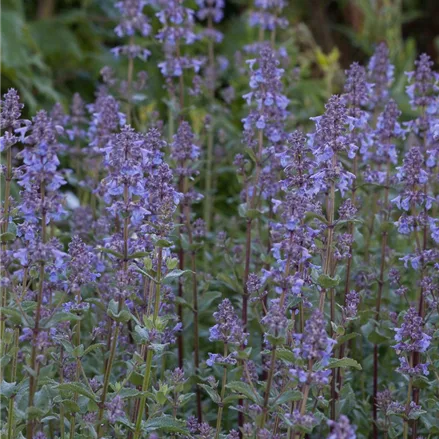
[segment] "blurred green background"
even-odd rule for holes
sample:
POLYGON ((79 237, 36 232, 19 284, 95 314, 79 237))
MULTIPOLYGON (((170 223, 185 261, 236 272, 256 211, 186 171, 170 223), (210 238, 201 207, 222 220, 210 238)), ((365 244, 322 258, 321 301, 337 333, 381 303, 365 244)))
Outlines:
MULTIPOLYGON (((282 34, 281 39, 291 57, 293 66, 301 67, 301 80, 297 85, 294 95, 304 112, 302 116, 318 113, 328 95, 338 90, 342 81, 342 72, 354 59, 364 63, 371 54, 376 43, 385 40, 390 46, 397 74, 410 69, 417 53, 427 51, 436 62, 439 49, 439 0, 289 0, 289 5, 285 10, 291 25, 282 34)), ((122 68, 108 50, 119 43, 112 31, 118 16, 112 0, 3 0, 1 18, 2 93, 10 87, 17 87, 27 106, 27 111, 33 113, 37 108, 48 107, 58 100, 66 106, 77 90, 88 102, 92 101, 100 70, 105 65, 122 68)), ((253 0, 226 0, 225 18, 220 26, 226 37, 217 51, 233 61, 234 52, 254 39, 255 30, 247 26, 247 16, 253 4, 253 0)), ((139 62, 136 68, 147 70, 152 83, 162 81, 153 57, 146 64, 139 62)), ((150 98, 159 103, 164 92, 160 86, 151 88, 155 92, 150 98)), ((398 86, 402 96, 404 89, 402 81, 398 86)), ((186 3, 195 8, 194 0, 186 3)))

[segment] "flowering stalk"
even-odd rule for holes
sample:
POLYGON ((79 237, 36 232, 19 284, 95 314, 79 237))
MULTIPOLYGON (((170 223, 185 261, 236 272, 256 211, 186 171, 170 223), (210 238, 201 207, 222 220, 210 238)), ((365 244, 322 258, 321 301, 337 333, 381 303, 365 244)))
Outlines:
POLYGON ((103 390, 101 399, 99 404, 98 421, 98 428, 97 432, 98 438, 102 437, 104 433, 104 428, 103 418, 106 400, 111 372, 116 352, 117 340, 119 335, 120 325, 116 323, 114 332, 111 331, 112 338, 110 350, 110 354, 108 360, 106 364, 103 383, 103 390))
MULTIPOLYGON (((135 423, 134 439, 140 439, 142 431, 141 430, 142 420, 145 408, 147 395, 146 394, 149 387, 152 368, 152 361, 154 353, 153 349, 147 347, 147 353, 144 377, 142 384, 142 394, 137 414, 136 425, 135 423)), ((157 256, 157 274, 155 284, 155 299, 153 317, 153 324, 155 324, 158 316, 160 305, 161 276, 162 256, 162 247, 156 248, 157 256)))
MULTIPOLYGON (((385 280, 384 278, 386 266, 386 254, 388 235, 388 228, 387 224, 390 219, 390 210, 389 200, 391 163, 396 161, 395 147, 391 142, 393 138, 403 137, 403 132, 400 127, 397 120, 401 113, 393 99, 386 106, 382 114, 378 117, 377 128, 374 134, 377 145, 376 154, 374 158, 379 166, 383 160, 385 170, 377 174, 378 178, 377 183, 384 184, 383 215, 382 213, 383 223, 381 237, 381 245, 380 266, 375 311, 375 321, 379 322, 380 315, 382 294, 385 280)), ((373 418, 375 423, 374 428, 374 437, 377 437, 378 432, 376 424, 377 420, 378 400, 378 367, 379 363, 378 354, 378 344, 374 344, 373 387, 373 418)))
MULTIPOLYGON (((227 366, 225 363, 223 367, 223 372, 221 384, 220 401, 218 404, 217 420, 216 425, 215 439, 219 439, 221 428, 222 416, 223 412, 224 404, 225 391, 227 382, 227 366)), ((224 348, 223 355, 225 359, 228 355, 228 347, 226 341, 224 344, 224 348)))
MULTIPOLYGON (((189 124, 183 120, 174 136, 174 140, 171 146, 171 156, 176 162, 176 174, 179 175, 179 187, 181 191, 183 199, 181 206, 181 221, 188 236, 190 260, 192 273, 192 298, 194 325, 194 367, 197 374, 199 367, 199 355, 198 288, 196 268, 196 251, 199 244, 195 242, 194 235, 194 231, 198 237, 204 236, 205 223, 201 220, 196 220, 192 226, 191 219, 191 205, 200 198, 192 186, 190 188, 190 182, 198 173, 194 166, 199 159, 200 149, 194 142, 194 135, 189 124)), ((201 394, 198 385, 196 390, 197 400, 197 414, 199 422, 201 422, 202 413, 201 408, 201 394)), ((179 337, 179 367, 182 368, 183 357, 182 334, 179 337)), ((184 250, 182 245, 180 251, 180 269, 184 270, 184 250)), ((178 309, 180 321, 182 324, 182 308, 180 303, 178 309)), ((183 286, 181 281, 179 281, 179 296, 183 293, 183 286)))
MULTIPOLYGON (((12 361, 10 382, 12 383, 16 382, 17 372, 17 359, 19 348, 19 328, 14 328, 14 341, 13 345, 14 353, 12 361)), ((15 412, 14 414, 15 405, 14 407, 15 398, 16 397, 12 396, 9 401, 8 412, 8 439, 14 439, 15 421, 15 412)))
MULTIPOLYGON (((40 263, 39 280, 39 286, 37 298, 36 310, 31 356, 31 367, 35 374, 31 374, 29 381, 29 407, 32 407, 35 393, 36 392, 38 375, 36 370, 37 366, 36 360, 37 354, 37 337, 39 329, 43 296, 43 291, 45 271, 45 263, 43 259, 40 263)), ((42 239, 42 244, 46 243, 47 239, 46 216, 45 210, 43 208, 41 217, 42 239)), ((34 425, 33 421, 29 420, 27 427, 27 438, 31 439, 32 437, 34 425)), ((44 183, 41 183, 40 190, 41 201, 44 205, 45 195, 45 187, 44 183)))
MULTIPOLYGON (((20 119, 22 110, 24 106, 21 102, 18 94, 15 89, 11 89, 5 94, 0 102, 1 106, 0 119, 0 129, 5 130, 4 134, 0 139, 0 152, 6 151, 6 161, 4 193, 4 200, 2 204, 2 214, 0 231, 2 236, 1 243, 2 256, 6 256, 6 252, 8 247, 8 241, 5 235, 8 231, 11 205, 10 207, 11 188, 13 172, 12 163, 12 146, 20 141, 13 131, 19 131, 23 124, 27 126, 28 122, 20 119)), ((7 301, 6 272, 2 272, 2 277, 4 280, 0 286, 1 293, 0 298, 0 307, 6 307, 7 301)), ((4 356, 5 316, 0 312, 0 356, 4 356)), ((0 369, 0 383, 3 379, 3 366, 0 369)))

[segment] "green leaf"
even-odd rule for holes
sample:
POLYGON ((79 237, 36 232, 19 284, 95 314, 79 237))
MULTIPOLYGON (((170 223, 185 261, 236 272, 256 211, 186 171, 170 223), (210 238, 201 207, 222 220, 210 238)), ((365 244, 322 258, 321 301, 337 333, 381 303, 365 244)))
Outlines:
POLYGON ((141 392, 139 390, 131 388, 124 388, 117 393, 121 398, 126 399, 127 399, 139 396, 141 392))
POLYGON ((227 388, 240 394, 253 401, 254 402, 258 402, 259 396, 254 393, 251 387, 248 383, 241 381, 233 381, 226 385, 227 388))
POLYGON ((335 346, 337 347, 346 342, 360 335, 359 333, 353 332, 352 333, 346 334, 341 336, 337 338, 337 343, 335 346))
POLYGON ((166 261, 166 265, 168 269, 168 270, 172 270, 176 268, 179 262, 180 261, 176 258, 168 258, 166 261))
POLYGON ((54 388, 61 391, 65 391, 79 394, 84 396, 91 400, 96 402, 98 401, 97 396, 92 393, 87 387, 81 383, 61 383, 63 384, 59 384, 54 388))
POLYGON ((191 309, 192 311, 194 310, 193 306, 189 303, 182 297, 176 296, 174 302, 175 300, 175 303, 184 307, 191 309))
POLYGON ((3 243, 14 241, 16 237, 16 235, 10 232, 7 232, 0 234, 0 241, 3 243))
POLYGON ((120 323, 124 323, 128 322, 131 318, 131 313, 126 309, 122 309, 119 313, 119 304, 113 298, 109 303, 107 310, 107 315, 111 317, 114 320, 120 323))
POLYGON ((350 368, 350 367, 354 368, 358 370, 362 370, 362 366, 355 360, 350 358, 344 357, 345 358, 337 359, 330 359, 327 368, 350 368))
POLYGON ((274 404, 274 406, 280 405, 288 402, 301 400, 303 397, 303 393, 297 390, 288 390, 280 395, 278 398, 272 398, 270 402, 270 406, 274 404))
POLYGON ((100 247, 98 247, 97 250, 103 252, 103 253, 107 253, 112 255, 115 256, 120 259, 124 259, 124 255, 121 253, 111 249, 100 247))
POLYGON ((80 411, 80 408, 78 404, 72 400, 70 399, 63 399, 63 400, 59 402, 62 403, 67 411, 67 412, 72 413, 76 413, 80 411))
POLYGON ((9 383, 5 381, 3 381, 0 386, 0 395, 8 399, 16 393, 17 387, 16 383, 9 383))
POLYGON ((17 325, 21 323, 22 323, 22 314, 16 309, 9 308, 5 307, 1 307, 0 310, 0 314, 3 314, 8 316, 11 323, 13 323, 17 325))
POLYGON ((4 354, 2 358, 0 358, 0 369, 3 369, 9 364, 12 359, 12 357, 8 354, 5 355, 4 354))
POLYGON ((238 213, 240 217, 247 218, 248 220, 252 220, 258 217, 261 213, 258 209, 250 209, 247 207, 247 203, 243 203, 239 205, 238 209, 238 213))
POLYGON ((82 355, 82 357, 84 357, 90 353, 100 348, 106 348, 106 345, 103 343, 97 343, 92 345, 91 345, 85 349, 82 355))
POLYGON ((162 248, 166 247, 170 247, 174 244, 172 242, 164 239, 159 239, 153 244, 157 247, 162 248))
POLYGON ((214 402, 217 404, 221 403, 221 398, 217 391, 211 387, 205 384, 197 384, 207 392, 209 396, 212 400, 214 402))
POLYGON ((317 282, 318 284, 325 289, 334 288, 338 285, 340 281, 340 277, 337 275, 333 278, 325 274, 322 274, 318 277, 317 282))
POLYGON ((287 349, 281 349, 281 348, 276 350, 276 358, 284 361, 287 363, 293 363, 296 361, 296 357, 292 351, 287 349))
POLYGON ((138 252, 136 252, 128 256, 128 259, 133 259, 146 257, 150 255, 150 252, 140 251, 138 252))
POLYGON ((165 432, 171 433, 175 433, 188 434, 188 430, 187 430, 185 422, 174 418, 169 416, 164 415, 157 418, 153 418, 148 420, 144 425, 143 429, 145 432, 149 432, 159 430, 165 432))
POLYGON ((144 270, 139 268, 137 268, 136 271, 147 277, 152 281, 157 284, 158 283, 156 279, 144 270))
POLYGON ((323 223, 324 224, 328 224, 328 223, 327 219, 323 216, 319 214, 312 212, 307 212, 305 216, 305 221, 307 222, 311 219, 317 219, 323 223))
POLYGON ((163 279, 163 283, 169 283, 173 281, 175 279, 177 279, 187 273, 193 273, 193 271, 189 270, 185 270, 175 269, 167 274, 163 279))
POLYGON ((265 336, 266 338, 272 346, 280 346, 284 345, 286 341, 285 337, 281 335, 277 336, 271 335, 272 334, 268 334, 265 336))
POLYGON ((200 301, 199 312, 201 312, 209 309, 211 304, 217 299, 221 297, 222 297, 222 293, 218 291, 208 291, 201 296, 200 301))
POLYGON ((74 321, 78 321, 82 319, 82 317, 76 314, 71 313, 67 312, 58 312, 60 313, 56 313, 52 316, 46 319, 42 320, 41 325, 43 328, 52 327, 58 323, 63 322, 69 321, 73 322, 74 321))
POLYGON ((380 333, 378 330, 375 329, 371 331, 367 338, 370 343, 377 344, 377 345, 385 342, 389 340, 389 337, 386 336, 380 333))

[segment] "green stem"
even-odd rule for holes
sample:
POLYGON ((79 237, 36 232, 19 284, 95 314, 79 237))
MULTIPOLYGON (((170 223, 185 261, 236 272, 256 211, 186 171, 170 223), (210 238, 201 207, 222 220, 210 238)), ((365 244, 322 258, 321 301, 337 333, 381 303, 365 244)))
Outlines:
POLYGON ((97 433, 99 438, 101 438, 104 432, 103 429, 103 418, 105 407, 106 398, 108 391, 109 381, 114 360, 116 349, 119 332, 119 325, 117 322, 114 332, 110 350, 110 354, 105 371, 104 379, 103 384, 103 391, 100 403, 99 402, 98 423, 98 429, 97 433))
MULTIPOLYGON (((80 346, 81 335, 80 332, 80 320, 78 320, 75 326, 75 343, 76 347, 80 346)), ((70 439, 74 439, 76 416, 73 412, 70 421, 70 439)), ((80 373, 81 369, 81 362, 80 358, 77 358, 76 361, 75 382, 79 382, 80 373)), ((79 288, 76 294, 76 299, 78 305, 82 299, 79 288)), ((76 402, 78 398, 78 394, 76 391, 73 398, 74 402, 76 402)))
MULTIPOLYGON (((216 428, 215 439, 218 439, 220 434, 222 418, 224 403, 225 390, 227 382, 227 366, 225 365, 224 364, 220 398, 222 400, 221 401, 218 408, 217 419, 216 428)), ((224 357, 227 357, 228 351, 227 343, 225 343, 224 346, 224 357)))
MULTIPOLYGON (((213 199, 212 188, 212 181, 213 145, 214 141, 213 134, 213 122, 211 119, 209 130, 208 128, 207 143, 207 155, 206 172, 205 193, 204 214, 204 218, 206 226, 206 231, 209 233, 211 226, 213 199)), ((214 102, 215 82, 215 69, 214 46, 213 40, 209 37, 208 42, 208 61, 212 84, 209 88, 209 92, 210 106, 212 107, 214 102)), ((208 21, 208 27, 211 31, 213 28, 212 18, 209 14, 208 21)))
MULTIPOLYGON (((60 407, 60 439, 64 439, 65 435, 64 414, 64 406, 61 402, 60 407)), ((64 354, 63 347, 61 347, 60 354, 60 366, 59 370, 60 376, 60 384, 64 383, 63 382, 63 367, 62 367, 64 354)))
POLYGON ((260 427, 262 430, 265 426, 265 424, 268 411, 268 405, 271 388, 274 374, 274 368, 276 360, 276 346, 273 346, 273 347, 271 355, 270 367, 268 375, 264 398, 263 409, 260 427))
MULTIPOLYGON (((153 349, 148 349, 147 353, 145 373, 144 378, 142 384, 142 393, 138 410, 136 424, 135 426, 134 439, 139 439, 141 435, 141 428, 143 415, 145 408, 147 396, 146 395, 146 391, 148 390, 150 381, 152 365, 153 353, 153 349)), ((159 311, 160 303, 161 281, 162 250, 160 246, 158 249, 157 266, 157 281, 155 295, 155 299, 153 319, 153 323, 155 323, 157 319, 159 311)))
MULTIPOLYGON (((323 273, 329 277, 332 273, 332 259, 333 249, 332 249, 334 234, 334 226, 335 204, 335 181, 331 179, 329 198, 328 196, 327 210, 328 230, 325 256, 323 273)), ((322 289, 320 296, 319 303, 319 310, 323 312, 325 300, 326 290, 322 289)), ((332 158, 332 166, 335 168, 337 160, 337 156, 335 151, 332 158)))
MULTIPOLYGON (((13 350, 14 348, 13 356, 11 372, 11 378, 10 382, 13 383, 16 381, 17 371, 17 359, 19 347, 19 329, 17 326, 14 331, 14 339, 13 350)), ((9 399, 8 415, 8 439, 12 439, 14 436, 15 425, 14 404, 15 397, 13 396, 9 399)))
MULTIPOLYGON (((37 303, 33 336, 32 340, 31 363, 31 370, 36 373, 37 366, 36 362, 37 354, 37 345, 36 341, 39 331, 42 303, 43 298, 45 269, 45 262, 41 261, 40 265, 39 280, 39 286, 37 298, 37 303)), ((45 203, 45 184, 41 182, 40 190, 42 210, 41 220, 42 236, 42 242, 46 244, 47 238, 46 213, 44 205, 45 203)), ((28 406, 29 408, 33 406, 33 401, 37 386, 38 375, 34 376, 32 373, 29 380, 29 397, 28 406)), ((34 421, 29 419, 27 423, 27 431, 26 429, 27 439, 31 439, 33 435, 34 421)))
MULTIPOLYGON (((9 215, 9 204, 10 192, 12 177, 12 155, 11 148, 8 148, 6 154, 6 164, 5 187, 3 211, 3 223, 1 228, 1 232, 4 233, 8 231, 9 215)), ((0 357, 4 356, 4 338, 6 326, 6 317, 0 313, 0 357)), ((7 301, 7 290, 5 286, 1 286, 1 290, 0 307, 6 307, 7 301)), ((5 254, 7 249, 7 243, 5 242, 1 244, 2 253, 5 254)), ((0 383, 3 379, 3 368, 0 368, 0 383)), ((2 274, 6 276, 6 271, 2 274)))
MULTIPOLYGON (((127 108, 127 124, 131 126, 131 116, 132 96, 131 90, 132 88, 132 81, 134 65, 134 61, 132 57, 130 55, 128 62, 127 84, 127 101, 128 99, 127 108)), ((134 37, 132 36, 131 35, 129 44, 132 46, 134 43, 134 37)))

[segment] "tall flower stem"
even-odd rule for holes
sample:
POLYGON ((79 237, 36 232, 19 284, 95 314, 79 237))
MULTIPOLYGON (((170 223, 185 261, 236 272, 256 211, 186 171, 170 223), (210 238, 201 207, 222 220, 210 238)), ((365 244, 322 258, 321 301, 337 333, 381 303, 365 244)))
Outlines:
MULTIPOLYGON (((147 394, 146 396, 146 391, 148 390, 150 382, 153 356, 154 353, 152 349, 148 349, 147 354, 145 372, 144 378, 142 384, 142 395, 140 401, 136 422, 134 435, 134 439, 139 439, 141 436, 141 427, 143 415, 145 409, 147 394)), ((160 304, 161 283, 161 279, 162 253, 162 249, 160 246, 157 250, 157 273, 155 295, 155 299, 153 317, 153 323, 155 323, 159 314, 160 304)))
MULTIPOLYGON (((195 373, 198 374, 199 366, 199 332, 198 309, 198 288, 196 266, 196 254, 193 248, 193 237, 192 228, 190 220, 190 207, 188 204, 185 206, 186 226, 188 233, 189 243, 192 248, 190 255, 191 260, 192 280, 192 297, 193 317, 194 333, 193 331, 194 343, 194 365, 195 373)), ((198 423, 202 423, 201 390, 198 385, 196 388, 197 412, 198 423)), ((188 180, 186 176, 185 181, 185 193, 188 189, 188 180)))
MULTIPOLYGON (((13 346, 14 352, 12 361, 11 372, 11 377, 10 382, 13 383, 16 381, 17 371, 17 359, 19 347, 19 329, 17 326, 14 330, 14 342, 13 346)), ((8 439, 14 439, 15 421, 14 405, 15 397, 11 396, 9 400, 8 411, 8 439)))
MULTIPOLYGON (((252 232, 252 219, 248 217, 246 224, 245 261, 243 281, 243 293, 242 316, 243 330, 246 331, 248 320, 248 289, 247 284, 250 271, 251 254, 252 232)), ((250 199, 247 189, 247 209, 253 209, 255 200, 257 200, 256 193, 260 174, 262 167, 263 132, 262 130, 259 130, 258 135, 258 148, 256 168, 256 172, 253 187, 253 193, 250 199)), ((242 427, 244 422, 244 417, 241 411, 238 414, 238 421, 239 427, 242 427)), ((242 405, 242 400, 238 400, 238 404, 242 405)))
MULTIPOLYGON (((101 438, 104 432, 103 425, 103 418, 109 382, 114 361, 120 328, 118 323, 117 323, 112 337, 110 351, 110 355, 106 364, 104 376, 103 389, 101 400, 99 404, 98 421, 98 437, 101 438)), ((123 234, 123 268, 125 272, 128 270, 128 248, 129 226, 130 221, 127 214, 124 219, 123 234)), ((129 195, 128 184, 124 183, 124 202, 125 206, 128 206, 129 200, 129 195)), ((121 296, 118 303, 118 313, 122 310, 124 303, 124 298, 121 296)), ((111 337, 111 326, 110 328, 109 337, 111 337)), ((125 151, 125 159, 127 159, 126 153, 125 151)))
MULTIPOLYGON (((206 231, 209 233, 211 226, 213 199, 212 188, 213 174, 212 170, 214 141, 213 134, 213 121, 211 121, 207 134, 207 146, 206 169, 205 192, 204 215, 204 219, 206 226, 206 231)), ((214 44, 212 38, 208 38, 208 58, 209 74, 213 76, 209 79, 212 81, 212 86, 208 87, 210 106, 212 107, 214 103, 215 83, 215 74, 214 44)), ((211 32, 213 28, 212 18, 209 14, 208 19, 208 28, 211 32)))
MULTIPOLYGON (((78 320, 75 326, 75 343, 76 347, 80 346, 81 340, 81 332, 80 334, 81 329, 80 320, 78 320)), ((75 424, 76 418, 75 413, 72 413, 70 424, 70 439, 74 439, 75 431, 75 424)), ((81 369, 81 360, 79 357, 76 359, 75 382, 79 382, 80 373, 81 369)), ((80 289, 78 288, 76 295, 76 300, 79 305, 81 297, 80 289)), ((75 403, 78 398, 78 394, 76 391, 73 399, 75 403)))
MULTIPOLYGON (((225 392, 227 381, 227 367, 228 366, 224 365, 223 370, 222 384, 221 385, 220 401, 218 409, 216 427, 215 439, 219 439, 220 432, 221 428, 222 417, 224 405, 224 400, 225 392)), ((227 357, 228 353, 228 347, 226 342, 224 345, 224 358, 227 357)))
POLYGON ((269 398, 274 375, 274 369, 276 358, 276 346, 273 346, 271 354, 270 364, 270 368, 268 374, 267 381, 264 398, 261 421, 260 427, 261 429, 265 427, 266 418, 267 418, 269 398))
MULTIPOLYGON (((127 117, 127 124, 131 126, 132 110, 132 82, 134 66, 134 60, 132 56, 130 56, 128 60, 127 86, 127 98, 128 100, 127 105, 127 109, 126 113, 127 117)), ((133 46, 134 42, 134 38, 135 37, 131 36, 129 42, 129 46, 133 46)))
MULTIPOLYGON (((378 283, 378 288, 375 311, 375 321, 379 321, 383 288, 384 284, 384 276, 386 267, 385 258, 385 253, 387 245, 388 233, 386 229, 381 233, 381 254, 380 271, 378 283)), ((373 367, 373 418, 374 422, 373 427, 373 435, 374 439, 378 439, 378 429, 376 424, 378 415, 377 397, 378 391, 378 365, 379 361, 378 354, 378 344, 374 344, 373 367)), ((384 207, 385 211, 384 218, 387 222, 389 218, 388 204, 390 177, 390 161, 388 158, 387 163, 386 183, 384 195, 384 207)))
MULTIPOLYGON (((242 319, 244 332, 246 330, 248 317, 247 313, 248 309, 248 294, 247 283, 250 271, 252 230, 252 218, 247 218, 246 230, 245 263, 243 282, 243 300, 242 319)), ((263 132, 262 130, 259 130, 258 135, 258 149, 255 176, 253 184, 253 192, 250 198, 247 192, 247 209, 253 209, 257 198, 256 194, 262 167, 263 132)))
MULTIPOLYGON (((10 208, 9 203, 12 178, 12 154, 11 147, 9 147, 6 152, 6 169, 4 194, 3 217, 3 221, 1 229, 2 234, 7 232, 9 221, 9 212, 10 208)), ((6 323, 4 315, 0 313, 0 355, 3 356, 4 344, 4 339, 6 323)), ((2 284, 1 289, 0 307, 5 307, 7 303, 7 289, 2 284)), ((5 255, 7 247, 7 241, 1 243, 2 254, 5 255)), ((0 380, 3 380, 3 368, 0 368, 0 380)))
MULTIPOLYGON (((332 272, 332 263, 334 230, 335 201, 335 181, 331 179, 330 190, 327 202, 327 211, 328 229, 326 247, 324 262, 324 268, 323 273, 328 276, 331 276, 332 272)), ((323 312, 325 302, 326 290, 323 288, 320 294, 319 305, 319 310, 323 312)), ((337 156, 334 152, 332 159, 332 166, 336 167, 337 156)))
MULTIPOLYGON (((414 377, 410 376, 407 394, 406 407, 405 406, 406 411, 406 415, 407 417, 410 408, 410 404, 412 397, 413 382, 413 378, 414 377)), ((409 431, 409 426, 408 419, 404 419, 403 432, 403 439, 408 439, 409 431)), ((410 355, 410 367, 413 367, 413 355, 410 355)))
MULTIPOLYGON (((32 340, 31 363, 32 374, 30 375, 29 382, 29 399, 28 406, 29 408, 33 406, 35 392, 36 392, 38 376, 33 374, 36 372, 37 364, 37 339, 40 328, 41 311, 43 298, 45 269, 45 261, 40 261, 39 284, 35 317, 35 322, 32 340)), ((45 202, 45 184, 41 182, 40 191, 42 210, 41 220, 42 236, 41 236, 43 244, 47 242, 46 211, 44 206, 45 202)), ((34 421, 29 418, 27 425, 27 439, 31 439, 33 435, 34 421)))
MULTIPOLYGON (((276 359, 276 347, 274 345, 271 353, 270 366, 267 379, 267 383, 264 398, 263 409, 260 427, 264 428, 266 420, 268 409, 269 398, 273 379, 276 359)), ((289 250, 288 254, 284 274, 285 281, 289 276, 291 264, 291 253, 289 250)), ((286 288, 283 288, 282 293, 280 299, 280 306, 283 307, 286 299, 286 288)), ((293 232, 290 232, 289 247, 291 246, 293 238, 293 232)))
POLYGON ((119 325, 117 323, 114 331, 110 350, 110 354, 105 372, 103 384, 103 391, 100 403, 99 402, 98 423, 98 438, 101 438, 104 432, 103 429, 103 418, 105 406, 106 397, 108 392, 108 388, 111 371, 115 356, 116 349, 119 332, 119 325))

